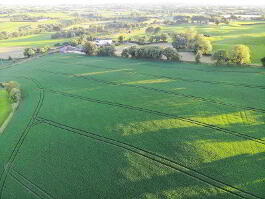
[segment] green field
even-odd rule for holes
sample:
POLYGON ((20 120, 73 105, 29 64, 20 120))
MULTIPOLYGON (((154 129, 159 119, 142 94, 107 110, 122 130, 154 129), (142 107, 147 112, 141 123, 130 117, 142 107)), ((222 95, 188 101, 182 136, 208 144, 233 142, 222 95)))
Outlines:
POLYGON ((7 90, 1 90, 0 88, 0 128, 1 126, 4 122, 10 113, 12 109, 11 104, 9 101, 7 92, 5 91, 7 90))
POLYGON ((6 40, 0 40, 0 46, 3 47, 41 47, 46 45, 50 46, 61 42, 67 41, 70 39, 51 39, 51 34, 54 34, 52 33, 40 33, 42 34, 33 35, 17 38, 10 39, 6 40))
POLYGON ((236 198, 265 199, 265 137, 264 133, 265 121, 265 80, 265 68, 225 67, 183 63, 167 63, 128 59, 54 54, 29 61, 0 71, 0 81, 16 80, 21 85, 24 98, 10 124, 0 138, 0 185, 1 199, 61 198, 65 199, 106 198, 161 198, 194 199, 232 199, 236 198))

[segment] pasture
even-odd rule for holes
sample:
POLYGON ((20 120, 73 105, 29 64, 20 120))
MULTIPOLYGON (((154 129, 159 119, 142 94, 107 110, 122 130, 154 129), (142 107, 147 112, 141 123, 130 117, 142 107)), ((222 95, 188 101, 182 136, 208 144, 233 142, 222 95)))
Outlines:
POLYGON ((24 97, 10 124, 0 138, 0 185, 1 199, 25 199, 46 198, 51 199, 62 198, 66 199, 79 198, 168 198, 203 199, 235 199, 239 198, 252 199, 265 199, 265 137, 264 133, 265 121, 265 70, 261 68, 215 66, 199 64, 152 62, 154 61, 101 57, 89 57, 71 54, 67 55, 53 54, 0 70, 0 81, 16 80, 21 86, 24 97))
POLYGON ((12 110, 11 103, 9 101, 7 92, 5 90, 1 90, 1 87, 0 90, 0 128, 1 126, 4 122, 12 110))

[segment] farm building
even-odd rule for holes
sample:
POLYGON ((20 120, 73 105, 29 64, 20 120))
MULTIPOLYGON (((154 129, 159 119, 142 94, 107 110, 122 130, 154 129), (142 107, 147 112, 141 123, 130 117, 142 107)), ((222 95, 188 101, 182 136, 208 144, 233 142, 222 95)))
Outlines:
POLYGON ((96 39, 95 44, 96 42, 96 45, 100 46, 104 46, 111 45, 113 43, 112 39, 96 39))
POLYGON ((73 53, 80 54, 84 54, 83 50, 81 46, 74 47, 69 45, 65 46, 64 46, 60 48, 60 53, 73 53))

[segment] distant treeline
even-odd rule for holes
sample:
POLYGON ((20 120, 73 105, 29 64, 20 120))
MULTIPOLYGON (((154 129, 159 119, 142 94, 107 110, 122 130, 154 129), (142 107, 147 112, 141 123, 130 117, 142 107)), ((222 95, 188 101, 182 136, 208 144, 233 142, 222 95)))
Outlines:
POLYGON ((30 35, 37 34, 44 32, 48 32, 61 31, 62 29, 72 25, 78 24, 84 22, 84 20, 82 19, 70 19, 66 20, 61 20, 57 23, 53 24, 40 24, 36 27, 38 28, 34 28, 30 25, 27 25, 19 27, 18 30, 19 31, 10 32, 4 31, 0 32, 0 40, 10 39, 13 38, 30 35))

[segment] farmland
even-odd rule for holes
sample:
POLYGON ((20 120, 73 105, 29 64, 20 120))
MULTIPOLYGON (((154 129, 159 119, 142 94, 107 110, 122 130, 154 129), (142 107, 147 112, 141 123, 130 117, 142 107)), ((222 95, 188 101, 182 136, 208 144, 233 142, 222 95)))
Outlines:
POLYGON ((175 198, 206 199, 233 198, 260 199, 265 198, 265 158, 265 138, 264 134, 265 116, 264 90, 265 70, 261 68, 217 66, 183 63, 165 63, 161 61, 154 61, 108 57, 90 57, 72 54, 64 55, 55 54, 35 59, 0 70, 1 81, 16 80, 21 86, 24 98, 12 121, 0 138, 0 185, 1 199, 20 198, 86 198, 91 195, 95 198, 175 198))
POLYGON ((1 126, 10 113, 11 111, 11 105, 8 98, 7 92, 5 90, 1 90, 0 88, 0 128, 1 126))

